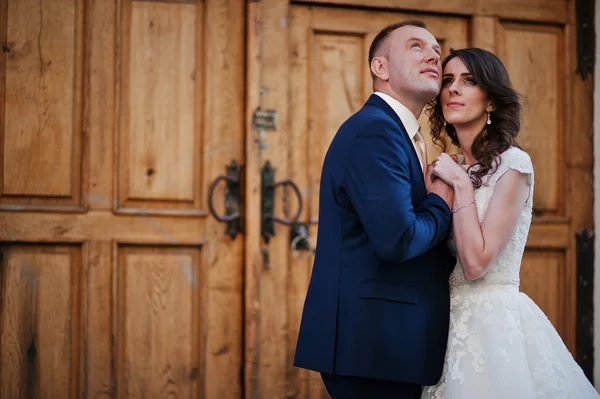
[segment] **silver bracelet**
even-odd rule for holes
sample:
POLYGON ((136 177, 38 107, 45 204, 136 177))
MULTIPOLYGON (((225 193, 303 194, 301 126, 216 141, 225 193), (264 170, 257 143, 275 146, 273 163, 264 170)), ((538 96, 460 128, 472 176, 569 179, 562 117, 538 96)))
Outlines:
POLYGON ((457 208, 454 208, 452 211, 453 214, 464 208, 465 208, 473 204, 475 204, 475 200, 472 200, 472 201, 468 203, 457 208))

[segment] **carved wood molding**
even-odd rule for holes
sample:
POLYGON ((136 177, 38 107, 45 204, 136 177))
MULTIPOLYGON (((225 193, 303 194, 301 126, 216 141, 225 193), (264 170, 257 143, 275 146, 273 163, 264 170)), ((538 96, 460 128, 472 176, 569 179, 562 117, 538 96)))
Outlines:
POLYGON ((389 10, 446 13, 469 16, 473 15, 484 16, 492 16, 512 20, 526 20, 538 22, 546 22, 563 24, 567 22, 568 3, 575 0, 529 0, 525 1, 517 0, 438 0, 425 2, 421 0, 301 0, 292 0, 292 3, 317 4, 327 5, 350 6, 364 8, 380 8, 389 10))

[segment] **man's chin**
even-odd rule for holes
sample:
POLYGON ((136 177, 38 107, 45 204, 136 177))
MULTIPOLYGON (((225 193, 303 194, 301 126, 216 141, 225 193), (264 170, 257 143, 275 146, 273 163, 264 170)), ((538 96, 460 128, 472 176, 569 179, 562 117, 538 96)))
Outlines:
POLYGON ((423 85, 421 93, 423 94, 423 98, 426 102, 430 102, 431 101, 437 97, 440 91, 440 87, 437 85, 423 85))
POLYGON ((429 89, 433 95, 434 97, 438 95, 439 94, 441 89, 441 85, 438 84, 438 82, 435 82, 430 85, 429 84, 429 89))

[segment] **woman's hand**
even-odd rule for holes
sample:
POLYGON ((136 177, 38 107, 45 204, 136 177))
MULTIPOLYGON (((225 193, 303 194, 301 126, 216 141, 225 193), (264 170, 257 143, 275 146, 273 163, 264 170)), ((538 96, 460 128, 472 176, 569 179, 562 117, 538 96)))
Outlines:
POLYGON ((464 184, 466 183, 471 184, 471 180, 465 170, 461 166, 457 164, 457 161, 445 153, 441 153, 434 161, 431 166, 431 172, 433 178, 437 177, 441 179, 449 185, 455 188, 460 183, 464 184))

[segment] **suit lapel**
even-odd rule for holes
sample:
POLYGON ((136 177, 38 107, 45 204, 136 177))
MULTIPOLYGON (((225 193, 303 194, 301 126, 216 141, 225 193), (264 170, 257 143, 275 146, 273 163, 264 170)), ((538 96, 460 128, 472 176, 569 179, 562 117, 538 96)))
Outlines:
POLYGON ((402 133, 402 137, 406 140, 412 154, 412 162, 415 163, 419 170, 421 170, 421 176, 423 176, 423 171, 417 154, 411 139, 409 136, 405 127, 398 115, 387 103, 387 102, 377 95, 376 94, 372 94, 365 104, 375 106, 381 109, 397 123, 402 133))

